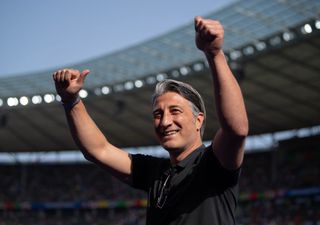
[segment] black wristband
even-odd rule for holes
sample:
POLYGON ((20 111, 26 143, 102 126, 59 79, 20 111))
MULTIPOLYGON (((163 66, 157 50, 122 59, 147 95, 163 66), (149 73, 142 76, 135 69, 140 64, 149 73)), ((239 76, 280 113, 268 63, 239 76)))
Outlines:
POLYGON ((80 102, 81 99, 79 95, 77 95, 76 98, 73 99, 73 100, 65 102, 63 100, 62 103, 63 107, 67 110, 71 110, 76 104, 80 102))

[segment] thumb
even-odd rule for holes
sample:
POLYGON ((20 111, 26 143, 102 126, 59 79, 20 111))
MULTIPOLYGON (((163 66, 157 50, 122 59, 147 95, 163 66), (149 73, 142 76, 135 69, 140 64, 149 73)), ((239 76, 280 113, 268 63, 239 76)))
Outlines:
POLYGON ((202 17, 198 16, 197 15, 194 19, 194 22, 195 30, 198 31, 198 26, 200 22, 202 19, 202 17))
POLYGON ((79 81, 84 82, 84 81, 86 77, 90 72, 90 70, 86 69, 87 70, 83 70, 80 75, 79 80, 79 81))

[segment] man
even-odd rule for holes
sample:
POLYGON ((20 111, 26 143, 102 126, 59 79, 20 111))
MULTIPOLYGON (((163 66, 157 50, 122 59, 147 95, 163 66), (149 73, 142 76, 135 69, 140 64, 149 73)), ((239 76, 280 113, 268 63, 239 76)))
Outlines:
POLYGON ((78 92, 83 87, 85 77, 90 73, 87 69, 82 72, 70 69, 60 70, 53 74, 57 91, 61 97, 64 105, 67 118, 73 138, 87 159, 101 165, 115 176, 133 186, 148 191, 147 225, 176 225, 235 224, 235 211, 237 203, 237 191, 239 175, 244 153, 244 142, 248 132, 248 121, 240 88, 228 66, 222 49, 224 32, 221 24, 217 21, 195 17, 196 45, 205 55, 211 68, 217 113, 221 127, 213 138, 212 144, 206 148, 202 143, 202 137, 206 115, 204 105, 200 95, 191 86, 184 83, 172 80, 167 80, 158 84, 156 88, 153 100, 153 112, 155 132, 160 143, 169 153, 171 159, 163 159, 142 155, 132 155, 112 145, 100 131, 87 113, 83 103, 78 96, 78 92))

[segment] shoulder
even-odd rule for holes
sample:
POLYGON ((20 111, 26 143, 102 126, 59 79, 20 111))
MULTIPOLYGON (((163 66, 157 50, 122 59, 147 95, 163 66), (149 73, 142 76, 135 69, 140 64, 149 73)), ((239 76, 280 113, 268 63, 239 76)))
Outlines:
POLYGON ((209 177, 223 181, 228 184, 233 185, 237 184, 240 176, 241 168, 241 167, 237 169, 233 170, 228 169, 224 167, 223 166, 215 154, 212 148, 212 145, 210 145, 205 148, 203 155, 201 159, 200 165, 202 173, 209 177))

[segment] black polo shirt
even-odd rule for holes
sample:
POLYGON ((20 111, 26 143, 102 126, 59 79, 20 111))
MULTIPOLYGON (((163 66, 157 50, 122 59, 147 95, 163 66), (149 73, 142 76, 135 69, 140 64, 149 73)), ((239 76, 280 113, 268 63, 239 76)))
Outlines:
POLYGON ((133 187, 144 190, 148 192, 147 225, 223 225, 221 224, 230 225, 235 224, 235 211, 237 203, 238 187, 238 182, 240 169, 233 171, 227 170, 223 168, 214 154, 211 146, 207 147, 201 146, 176 165, 172 166, 169 159, 159 158, 137 154, 132 156, 132 171, 133 187))

